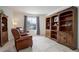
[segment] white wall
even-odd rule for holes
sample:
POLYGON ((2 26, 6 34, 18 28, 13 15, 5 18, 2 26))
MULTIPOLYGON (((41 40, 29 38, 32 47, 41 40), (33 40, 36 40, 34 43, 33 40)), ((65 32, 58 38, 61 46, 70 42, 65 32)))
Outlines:
POLYGON ((7 7, 0 7, 1 10, 2 8, 4 12, 8 17, 8 38, 9 40, 13 39, 12 32, 11 34, 11 29, 13 26, 12 22, 13 18, 13 15, 12 10, 7 7))
MULTIPOLYGON (((14 22, 18 23, 17 24, 16 27, 23 27, 24 26, 24 13, 16 12, 13 13, 14 17, 14 22)), ((33 15, 25 14, 27 16, 39 16, 40 26, 40 35, 45 35, 45 15, 33 15)), ((36 32, 38 32, 34 30, 30 30, 30 34, 32 35, 36 35, 36 32)))
POLYGON ((22 27, 23 29, 24 23, 24 14, 19 12, 14 12, 13 15, 14 19, 13 22, 16 22, 16 27, 22 27))
POLYGON ((78 9, 78 36, 77 34, 78 38, 78 49, 79 47, 79 6, 78 9))
POLYGON ((40 35, 45 35, 45 15, 38 16, 41 18, 39 18, 40 20, 40 35))

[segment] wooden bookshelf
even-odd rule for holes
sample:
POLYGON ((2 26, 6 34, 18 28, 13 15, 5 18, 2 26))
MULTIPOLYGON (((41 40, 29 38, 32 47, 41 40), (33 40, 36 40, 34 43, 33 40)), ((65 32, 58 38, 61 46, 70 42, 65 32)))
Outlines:
POLYGON ((46 29, 50 29, 50 18, 46 18, 46 29))
POLYGON ((46 26, 46 31, 47 29, 51 30, 49 31, 50 33, 49 37, 53 40, 54 40, 59 43, 69 47, 72 49, 77 49, 77 12, 78 14, 77 9, 76 7, 71 7, 69 8, 68 8, 59 12, 53 14, 48 18, 46 18, 46 23, 47 21, 46 26), (49 19, 50 19, 50 20, 49 21, 49 19), (51 26, 48 26, 49 25, 51 26))
POLYGON ((57 39, 57 29, 59 20, 57 15, 53 15, 51 18, 51 39, 56 41, 57 39))
POLYGON ((50 19, 52 18, 48 17, 46 19, 46 37, 50 38, 50 19))
POLYGON ((8 18, 5 14, 1 13, 0 14, 0 46, 3 46, 7 41, 8 43, 8 26, 7 23, 8 25, 7 21, 8 23, 8 18))

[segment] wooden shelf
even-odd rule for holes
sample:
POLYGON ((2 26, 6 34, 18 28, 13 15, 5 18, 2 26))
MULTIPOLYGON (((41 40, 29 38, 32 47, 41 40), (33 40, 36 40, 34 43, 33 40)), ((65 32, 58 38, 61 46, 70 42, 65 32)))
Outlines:
POLYGON ((57 34, 50 34, 53 35, 57 36, 57 34))
POLYGON ((72 21, 72 19, 68 20, 62 20, 59 22, 65 22, 72 21))
POLYGON ((46 29, 50 29, 50 18, 46 18, 46 29))
POLYGON ((50 30, 56 32, 58 31, 56 30, 50 30))
POLYGON ((71 13, 69 14, 67 14, 59 17, 67 17, 72 16, 72 13, 71 13))
POLYGON ((57 36, 55 35, 51 35, 51 38, 57 39, 57 36))
POLYGON ((59 22, 54 22, 54 21, 51 23, 57 23, 59 22))
POLYGON ((52 25, 52 27, 57 27, 57 24, 56 26, 52 25))
POLYGON ((59 27, 71 27, 73 26, 68 26, 62 25, 59 27))

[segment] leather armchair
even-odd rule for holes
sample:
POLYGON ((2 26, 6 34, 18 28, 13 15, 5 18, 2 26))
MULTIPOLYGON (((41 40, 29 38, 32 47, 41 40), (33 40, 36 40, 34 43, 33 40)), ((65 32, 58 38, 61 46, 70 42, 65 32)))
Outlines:
POLYGON ((26 48, 30 46, 32 47, 32 36, 28 35, 22 35, 24 36, 20 35, 20 32, 16 29, 11 29, 13 35, 15 40, 15 46, 17 51, 20 51, 18 50, 26 48))

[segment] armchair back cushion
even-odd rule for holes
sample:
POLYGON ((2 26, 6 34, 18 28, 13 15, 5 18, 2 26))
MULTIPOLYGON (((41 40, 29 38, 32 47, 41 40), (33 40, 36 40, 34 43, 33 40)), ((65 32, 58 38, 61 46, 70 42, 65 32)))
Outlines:
POLYGON ((11 29, 13 35, 15 40, 16 40, 20 38, 20 34, 18 30, 16 29, 11 29))
POLYGON ((15 28, 21 33, 22 33, 22 30, 21 32, 20 27, 15 28))

